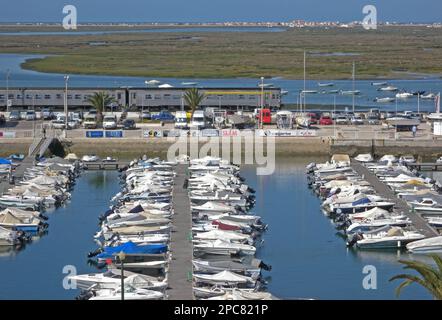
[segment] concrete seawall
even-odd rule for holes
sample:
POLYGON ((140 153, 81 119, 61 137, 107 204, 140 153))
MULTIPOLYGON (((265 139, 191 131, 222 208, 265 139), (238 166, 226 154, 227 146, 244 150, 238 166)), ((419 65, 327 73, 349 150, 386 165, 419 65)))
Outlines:
MULTIPOLYGON (((322 137, 311 137, 297 138, 281 137, 276 139, 275 154, 279 156, 328 156, 335 153, 343 153, 354 156, 360 153, 372 153, 376 155, 393 154, 398 155, 411 154, 425 158, 435 158, 442 155, 442 140, 405 139, 397 140, 353 140, 347 139, 334 140, 322 137)), ((87 154, 95 154, 102 157, 111 155, 123 159, 129 159, 145 154, 164 157, 174 142, 166 138, 137 139, 131 138, 98 139, 77 138, 68 140, 63 143, 66 154, 71 152, 81 156, 87 154)), ((0 144, 0 157, 4 157, 14 153, 22 153, 26 154, 33 139, 1 139, 0 144)), ((243 155, 251 150, 246 148, 243 143, 240 150, 243 155)), ((263 145, 264 154, 267 149, 266 143, 263 145)), ((207 142, 199 143, 199 149, 207 142)), ((220 143, 220 153, 223 148, 220 143)))

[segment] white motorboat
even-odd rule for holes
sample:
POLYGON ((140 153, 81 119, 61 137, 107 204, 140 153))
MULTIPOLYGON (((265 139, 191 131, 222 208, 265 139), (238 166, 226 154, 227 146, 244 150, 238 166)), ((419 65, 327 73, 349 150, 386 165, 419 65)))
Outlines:
POLYGON ((390 162, 394 163, 398 161, 397 157, 396 157, 393 155, 386 155, 382 156, 379 160, 379 162, 390 162))
POLYGON ((389 97, 388 97, 385 97, 381 98, 375 98, 375 100, 374 101, 378 103, 390 103, 395 101, 397 99, 389 97))
POLYGON ((212 231, 204 232, 199 232, 195 234, 193 238, 197 240, 216 240, 220 239, 221 240, 234 242, 235 241, 248 241, 250 240, 250 236, 231 231, 221 230, 210 230, 212 231))
POLYGON ((387 87, 382 87, 377 90, 382 91, 386 91, 391 92, 398 91, 398 88, 393 86, 385 86, 387 87))
POLYGON ((154 80, 146 80, 145 83, 147 85, 157 85, 161 83, 161 81, 153 79, 154 80))
POLYGON ((81 161, 86 162, 96 162, 100 161, 100 158, 98 156, 94 155, 84 155, 81 159, 81 161))
POLYGON ((252 287, 256 286, 256 281, 250 277, 239 275, 235 273, 226 270, 213 275, 209 274, 194 274, 193 276, 195 283, 205 283, 215 285, 219 285, 231 287, 239 286, 252 287))
POLYGON ((436 97, 437 96, 433 93, 427 93, 429 94, 420 95, 420 98, 426 100, 434 100, 436 97))
POLYGON ((336 84, 329 82, 331 83, 318 83, 318 86, 321 87, 332 87, 336 84))
MULTIPOLYGON (((164 294, 161 292, 151 290, 136 288, 129 285, 125 285, 124 290, 124 300, 160 300, 164 299, 164 294)), ((121 287, 117 287, 115 288, 107 288, 93 289, 91 290, 92 296, 88 300, 121 300, 122 296, 121 287)))
POLYGON ((411 252, 411 253, 422 254, 438 253, 442 253, 442 236, 437 236, 439 237, 434 237, 421 240, 412 242, 406 245, 407 250, 411 252))
POLYGON ((218 212, 222 213, 229 212, 235 212, 237 211, 234 206, 228 205, 221 202, 215 202, 210 201, 198 206, 193 205, 191 208, 193 211, 202 212, 218 212))
POLYGON ((400 92, 402 93, 397 93, 395 97, 398 99, 408 99, 413 97, 415 96, 411 93, 405 92, 400 92))
POLYGON ((343 90, 339 93, 341 93, 341 95, 360 95, 361 93, 361 91, 359 90, 343 90))
POLYGON ((372 82, 372 86, 386 86, 389 84, 386 82, 372 82))
POLYGON ((399 158, 399 163, 415 163, 416 161, 415 157, 412 155, 404 155, 399 158))
POLYGON ((356 161, 365 163, 368 162, 373 162, 374 160, 371 154, 360 154, 354 158, 356 161))
POLYGON ((15 231, 11 231, 10 229, 5 229, 7 228, 0 227, 0 247, 5 246, 14 246, 20 244, 21 242, 19 234, 15 231))
POLYGON ((254 255, 256 251, 256 247, 249 245, 240 243, 236 243, 225 241, 218 239, 219 240, 212 241, 206 240, 202 241, 198 240, 194 240, 194 250, 205 253, 220 255, 235 255, 239 254, 248 255, 254 255))
MULTIPOLYGON (((115 271, 111 270, 104 273, 95 273, 71 276, 68 276, 70 280, 75 282, 78 288, 86 290, 92 286, 96 284, 103 285, 121 285, 121 271, 115 269, 115 271)), ((138 288, 153 290, 157 290, 161 291, 167 289, 167 280, 158 281, 156 278, 140 274, 134 273, 128 271, 124 271, 124 277, 125 275, 124 283, 133 287, 138 288)))
POLYGON ((428 224, 438 229, 442 229, 442 217, 427 217, 428 224))
POLYGON ((407 245, 408 243, 426 238, 424 235, 414 231, 405 231, 402 229, 397 227, 393 227, 387 231, 383 231, 376 233, 366 233, 362 235, 362 239, 356 242, 357 247, 361 249, 386 249, 401 248, 407 245))

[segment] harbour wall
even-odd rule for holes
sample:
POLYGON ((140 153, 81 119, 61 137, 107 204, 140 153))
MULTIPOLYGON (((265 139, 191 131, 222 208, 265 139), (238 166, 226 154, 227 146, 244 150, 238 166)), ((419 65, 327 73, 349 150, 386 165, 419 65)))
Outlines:
MULTIPOLYGON (((399 155, 410 154, 420 157, 433 159, 442 155, 442 140, 413 140, 409 139, 393 140, 337 140, 321 137, 288 138, 280 137, 275 139, 275 155, 280 156, 328 156, 335 153, 344 153, 353 156, 362 153, 371 153, 378 156, 389 154, 399 155)), ((76 138, 62 141, 65 153, 74 153, 80 156, 87 154, 95 154, 102 157, 111 156, 123 159, 130 159, 144 154, 164 157, 174 142, 166 138, 144 139, 98 139, 76 138)), ((0 157, 4 157, 14 153, 21 153, 26 154, 33 139, 27 138, 21 139, 0 139, 0 157)), ((255 146, 251 148, 246 148, 243 141, 240 154, 244 155, 257 150, 255 146)), ((264 155, 268 149, 265 142, 263 148, 264 155)), ((199 142, 200 150, 207 142, 199 142)), ((231 144, 230 149, 232 154, 234 149, 231 144)), ((220 143, 220 154, 223 148, 220 143)))

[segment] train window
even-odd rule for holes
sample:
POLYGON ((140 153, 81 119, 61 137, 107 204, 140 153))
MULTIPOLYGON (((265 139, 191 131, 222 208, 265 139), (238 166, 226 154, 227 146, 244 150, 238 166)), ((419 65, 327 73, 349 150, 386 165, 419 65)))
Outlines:
POLYGON ((20 94, 17 94, 16 97, 16 99, 21 99, 24 97, 20 94))
POLYGON ((26 95, 26 99, 32 99, 33 98, 32 95, 28 94, 26 95))
POLYGON ((160 94, 156 94, 154 97, 155 100, 161 100, 161 95, 160 94))
POLYGON ((0 97, 0 99, 5 99, 5 95, 1 94, 0 97))
POLYGON ((47 94, 43 97, 48 100, 51 99, 51 95, 47 94))
POLYGON ((117 99, 120 100, 122 99, 122 97, 121 93, 118 93, 117 95, 117 99))
POLYGON ((82 97, 80 94, 76 94, 75 97, 75 99, 79 100, 83 98, 82 97))
POLYGON ((9 94, 8 97, 8 99, 14 99, 14 97, 15 99, 14 94, 9 94))
POLYGON ((136 93, 133 93, 132 96, 133 99, 136 99, 137 95, 136 93))
POLYGON ((63 98, 62 94, 56 94, 56 99, 62 99, 63 98))
POLYGON ((149 95, 145 95, 145 99, 150 100, 151 100, 153 99, 152 95, 148 94, 149 95))
POLYGON ((240 100, 245 99, 244 95, 239 95, 239 98, 240 100))
POLYGON ((72 99, 72 95, 69 95, 68 93, 67 98, 68 99, 72 99))
POLYGON ((36 94, 35 97, 36 100, 41 100, 42 98, 42 96, 38 94, 36 94))

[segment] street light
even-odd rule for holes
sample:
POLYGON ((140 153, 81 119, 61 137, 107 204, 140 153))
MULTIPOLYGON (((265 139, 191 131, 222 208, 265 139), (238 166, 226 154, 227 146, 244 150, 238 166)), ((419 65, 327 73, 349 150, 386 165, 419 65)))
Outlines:
POLYGON ((68 121, 68 87, 69 75, 65 75, 64 77, 65 85, 65 99, 64 103, 65 121, 65 137, 67 137, 68 121))
POLYGON ((118 255, 119 260, 121 265, 121 299, 123 302, 124 298, 124 261, 126 257, 125 253, 122 250, 118 255))
POLYGON ((260 119, 260 128, 263 129, 263 117, 264 99, 264 77, 261 77, 261 111, 259 121, 260 119))
POLYGON ((9 112, 10 103, 9 96, 9 85, 10 71, 11 70, 7 69, 6 74, 6 104, 7 112, 9 112))

